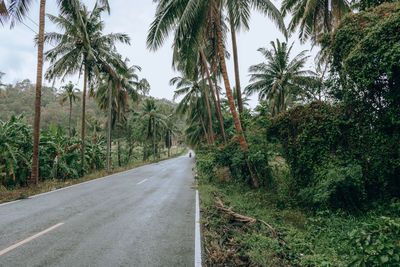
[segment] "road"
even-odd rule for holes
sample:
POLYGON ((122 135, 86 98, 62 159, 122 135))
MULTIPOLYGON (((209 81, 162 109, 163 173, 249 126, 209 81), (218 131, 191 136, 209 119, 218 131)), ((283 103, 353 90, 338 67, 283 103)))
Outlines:
POLYGON ((195 195, 192 170, 194 160, 186 155, 177 158, 145 166, 103 178, 0 206, 0 266, 160 266, 193 266, 195 254, 195 195))

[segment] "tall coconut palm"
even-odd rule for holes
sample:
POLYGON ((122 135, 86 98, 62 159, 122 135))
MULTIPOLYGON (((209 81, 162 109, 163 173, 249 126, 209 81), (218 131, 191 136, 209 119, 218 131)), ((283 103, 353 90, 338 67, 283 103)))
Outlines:
POLYGON ((108 113, 108 123, 107 146, 107 169, 109 172, 110 166, 111 133, 112 129, 116 127, 118 136, 118 149, 117 153, 118 157, 118 163, 121 167, 120 146, 119 136, 121 125, 125 123, 126 119, 124 115, 125 112, 128 107, 128 96, 131 96, 131 99, 135 101, 138 100, 138 95, 136 91, 138 76, 134 71, 141 68, 137 66, 133 66, 129 67, 125 64, 129 63, 126 59, 125 62, 121 61, 112 62, 114 65, 109 67, 114 69, 115 73, 114 75, 108 74, 104 74, 102 83, 95 94, 95 96, 100 108, 108 113))
POLYGON ((70 83, 66 85, 61 87, 61 88, 63 91, 60 95, 60 101, 61 105, 68 101, 69 103, 69 135, 71 138, 71 126, 72 110, 72 106, 73 102, 78 101, 80 101, 80 97, 78 95, 79 89, 75 88, 71 81, 70 83))
MULTIPOLYGON (((164 115, 158 111, 157 106, 154 100, 155 99, 147 98, 144 102, 141 110, 139 116, 142 120, 146 122, 146 144, 151 139, 153 147, 153 157, 155 161, 157 152, 157 135, 159 131, 157 126, 165 126, 165 119, 166 119, 164 115)), ((146 148, 144 148, 144 160, 146 160, 148 156, 147 155, 146 148)))
POLYGON ((272 115, 275 115, 283 111, 285 111, 293 94, 302 83, 304 83, 306 77, 314 73, 303 68, 309 56, 306 55, 307 50, 302 51, 292 59, 290 59, 290 55, 293 45, 289 46, 284 42, 281 43, 277 38, 276 42, 271 42, 272 49, 263 48, 257 49, 265 58, 266 62, 251 66, 249 69, 250 73, 250 83, 245 90, 248 94, 258 93, 260 102, 265 99, 269 101, 273 109, 272 115))
POLYGON ((171 114, 167 116, 165 122, 165 135, 164 133, 165 140, 165 144, 168 150, 168 157, 172 156, 171 155, 170 151, 172 146, 172 141, 173 137, 178 135, 179 134, 179 130, 176 124, 176 116, 173 115, 175 114, 171 114))
POLYGON ((294 32, 299 27, 299 37, 302 42, 307 41, 305 40, 310 39, 314 42, 317 42, 322 33, 331 33, 336 27, 346 12, 351 12, 349 1, 345 0, 283 0, 281 8, 283 17, 290 13, 292 17, 288 29, 290 32, 294 32))
POLYGON ((252 8, 264 14, 269 17, 284 34, 286 37, 286 28, 282 17, 280 12, 270 0, 226 0, 226 4, 231 35, 233 55, 235 75, 237 102, 238 109, 240 114, 243 112, 243 108, 241 88, 240 80, 239 67, 236 32, 241 29, 249 30, 249 22, 252 8))
POLYGON ((84 171, 85 157, 85 130, 86 122, 85 118, 86 112, 86 98, 88 83, 92 88, 95 82, 95 78, 98 77, 100 72, 114 72, 107 62, 116 61, 120 60, 115 52, 115 43, 118 42, 129 44, 130 40, 128 35, 117 33, 103 35, 104 24, 101 18, 101 14, 108 8, 105 6, 100 6, 96 4, 90 13, 83 4, 79 4, 80 11, 80 15, 77 19, 73 13, 64 13, 57 17, 48 14, 49 19, 59 27, 64 32, 60 33, 54 32, 45 34, 46 41, 57 43, 56 47, 46 52, 46 57, 50 62, 50 66, 46 74, 46 79, 64 78, 65 76, 83 72, 83 83, 84 81, 82 100, 82 119, 81 136, 82 140, 81 153, 82 172, 84 171))
MULTIPOLYGON (((41 96, 43 69, 44 34, 45 24, 45 8, 46 0, 40 0, 39 18, 38 47, 38 57, 37 70, 36 85, 35 108, 33 140, 33 150, 31 174, 31 183, 38 184, 39 174, 39 149, 40 127, 40 118, 41 96)), ((3 11, 0 15, 0 22, 2 25, 4 18, 11 19, 11 26, 15 25, 16 21, 21 21, 26 15, 33 0, 11 0, 7 12, 4 12, 4 0, 1 3, 3 11)), ((57 0, 61 13, 73 13, 75 18, 82 20, 80 17, 79 4, 79 0, 57 0)), ((108 0, 99 0, 102 4, 106 6, 109 13, 109 7, 108 0)))
MULTIPOLYGON (((236 109, 233 98, 225 59, 224 40, 223 32, 221 24, 223 2, 216 0, 206 0, 204 1, 192 0, 172 1, 164 0, 159 0, 154 21, 152 22, 147 40, 148 47, 151 49, 157 49, 162 45, 168 35, 173 31, 175 32, 174 45, 180 46, 183 42, 187 47, 193 43, 193 47, 204 38, 205 29, 210 22, 214 27, 216 34, 218 56, 225 87, 226 94, 230 105, 230 109, 238 136, 239 141, 244 153, 248 153, 249 149, 243 131, 236 109)), ((259 187, 259 179, 254 167, 251 162, 247 160, 248 167, 252 178, 254 187, 259 187)))

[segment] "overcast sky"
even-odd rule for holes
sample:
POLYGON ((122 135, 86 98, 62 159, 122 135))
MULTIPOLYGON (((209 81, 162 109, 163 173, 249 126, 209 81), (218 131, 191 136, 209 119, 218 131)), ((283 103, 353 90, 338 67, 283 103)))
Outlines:
MULTIPOLYGON (((111 15, 104 14, 105 28, 105 33, 118 32, 129 34, 132 46, 119 45, 118 50, 124 57, 128 57, 134 65, 140 65, 143 69, 140 76, 147 78, 151 86, 150 95, 160 98, 172 99, 174 88, 169 86, 169 80, 178 75, 171 68, 172 51, 171 46, 171 41, 166 42, 162 48, 154 53, 146 49, 146 38, 149 26, 154 16, 156 5, 152 0, 111 0, 111 15)), ((6 73, 3 82, 12 83, 25 79, 35 82, 35 78, 37 59, 37 49, 34 45, 33 39, 38 29, 37 25, 39 9, 38 1, 34 1, 28 18, 11 30, 7 27, 0 27, 0 72, 6 73)), ((261 47, 270 47, 270 42, 276 39, 284 40, 283 36, 269 19, 253 11, 249 32, 240 32, 237 37, 238 41, 239 59, 241 81, 243 89, 249 81, 248 70, 249 66, 260 63, 264 58, 256 50, 261 47)), ((288 42, 295 42, 292 56, 306 49, 310 49, 310 45, 301 45, 294 35, 288 42)), ((48 0, 46 12, 57 16, 58 10, 55 0, 48 0)), ((233 63, 228 60, 228 70, 230 74, 231 84, 234 86, 233 63)), ((46 33, 58 30, 46 19, 46 33)), ((72 77, 66 81, 71 80, 80 88, 83 81, 78 81, 78 77, 72 77)), ((96 1, 93 0, 85 0, 86 5, 91 9, 96 1)), ((257 97, 253 96, 250 104, 253 108, 257 102, 257 97)), ((308 69, 314 68, 313 60, 309 60, 308 69)), ((281 0, 274 3, 279 9, 281 0)), ((45 45, 45 51, 51 47, 45 45)), ((312 51, 313 56, 317 51, 312 51)), ((55 84, 60 87, 60 82, 55 84)), ((229 50, 231 51, 229 42, 229 50)))

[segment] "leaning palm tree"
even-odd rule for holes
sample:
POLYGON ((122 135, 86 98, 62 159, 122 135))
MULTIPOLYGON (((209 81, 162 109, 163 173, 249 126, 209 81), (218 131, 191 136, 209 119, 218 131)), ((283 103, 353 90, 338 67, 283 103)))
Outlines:
MULTIPOLYGON (((209 37, 206 28, 211 28, 215 30, 216 46, 219 62, 231 113, 238 136, 239 141, 244 153, 248 153, 249 150, 234 102, 226 64, 224 44, 224 38, 222 25, 222 13, 223 1, 213 0, 203 0, 205 1, 191 0, 174 1, 166 0, 159 0, 154 20, 151 25, 147 40, 147 44, 149 48, 154 50, 160 47, 164 42, 170 33, 174 31, 174 46, 180 46, 195 47, 209 37), (211 25, 214 27, 206 27, 211 25)), ((259 178, 253 165, 248 158, 247 163, 253 182, 254 188, 259 186, 259 178)))
POLYGON ((74 13, 67 13, 57 16, 48 15, 48 18, 60 28, 64 32, 60 33, 54 32, 45 34, 45 40, 49 42, 53 42, 57 43, 56 47, 46 52, 46 59, 50 61, 50 66, 46 74, 46 78, 50 80, 57 78, 61 78, 83 72, 83 83, 84 81, 82 100, 82 118, 81 137, 82 141, 81 150, 81 156, 82 172, 84 171, 85 157, 85 130, 86 122, 85 118, 86 112, 86 95, 88 84, 91 88, 95 85, 96 77, 99 79, 99 73, 106 72, 115 77, 115 73, 107 62, 116 62, 120 60, 114 51, 116 50, 115 43, 118 42, 129 44, 130 40, 128 35, 117 33, 103 35, 104 24, 101 18, 101 14, 108 8, 105 6, 100 6, 96 3, 92 11, 90 13, 83 4, 79 4, 80 12, 80 17, 76 19, 74 13))
POLYGON ((245 92, 249 94, 259 93, 259 101, 268 100, 273 110, 271 115, 275 115, 284 111, 285 111, 291 99, 293 99, 293 94, 306 80, 309 75, 313 75, 312 71, 304 70, 304 66, 309 56, 306 55, 307 50, 302 51, 292 59, 290 59, 290 55, 293 45, 289 46, 284 42, 281 43, 277 38, 276 43, 271 41, 272 49, 261 48, 257 50, 265 57, 266 61, 256 65, 249 67, 251 84, 246 87, 245 92))
POLYGON ((337 27, 345 13, 351 12, 350 3, 346 0, 283 0, 281 8, 283 17, 290 13, 292 17, 288 29, 290 32, 294 32, 299 27, 299 39, 303 42, 310 38, 314 43, 317 42, 321 34, 333 32, 333 29, 337 27))
POLYGON ((68 101, 69 103, 69 135, 71 138, 71 126, 72 110, 72 106, 73 102, 80 101, 80 98, 77 93, 79 92, 79 89, 75 88, 71 81, 66 85, 61 87, 61 88, 63 91, 60 95, 60 101, 61 105, 68 101))

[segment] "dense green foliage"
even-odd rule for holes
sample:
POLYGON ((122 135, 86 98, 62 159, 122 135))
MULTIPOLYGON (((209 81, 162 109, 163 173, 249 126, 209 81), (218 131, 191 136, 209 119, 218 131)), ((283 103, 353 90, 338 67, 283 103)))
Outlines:
POLYGON ((365 118, 357 115, 349 108, 329 105, 318 101, 307 106, 298 106, 274 118, 270 132, 271 136, 276 136, 283 145, 284 156, 290 167, 293 176, 292 191, 298 191, 299 199, 318 206, 351 209, 360 208, 362 203, 368 202, 381 197, 398 196, 399 188, 398 144, 388 136, 370 127, 365 118))
MULTIPOLYGON (((32 127, 23 122, 23 115, 18 117, 12 116, 9 121, 3 122, 0 121, 1 140, 0 147, 1 154, 0 159, 0 166, 1 184, 7 187, 21 186, 26 185, 27 179, 30 174, 30 163, 32 155, 32 127)), ((54 178, 57 179, 64 179, 79 178, 79 173, 77 167, 80 160, 80 149, 79 145, 81 141, 77 138, 70 138, 64 135, 62 128, 51 124, 49 130, 41 130, 42 137, 40 141, 40 176, 42 180, 54 178)), ((94 143, 87 143, 87 155, 86 159, 88 162, 91 170, 101 169, 104 165, 104 158, 105 152, 103 142, 99 141, 94 143)))

